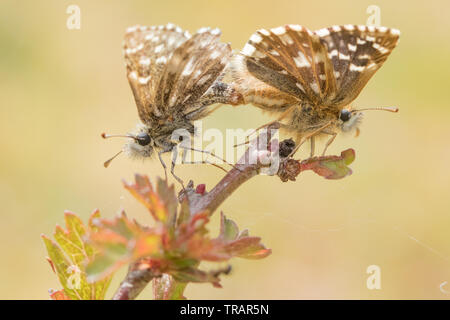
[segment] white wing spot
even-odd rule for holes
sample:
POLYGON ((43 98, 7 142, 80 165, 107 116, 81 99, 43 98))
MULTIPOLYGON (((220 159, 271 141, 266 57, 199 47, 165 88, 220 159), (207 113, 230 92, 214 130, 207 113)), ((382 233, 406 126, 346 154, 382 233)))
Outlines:
POLYGON ((203 33, 204 33, 210 30, 211 29, 207 27, 203 27, 201 28, 196 32, 200 34, 203 33))
POLYGON ((319 93, 319 88, 317 84, 318 83, 312 82, 314 83, 310 83, 310 86, 312 90, 316 93, 319 93))
POLYGON ((345 29, 349 31, 353 31, 355 29, 354 25, 353 25, 348 24, 344 26, 345 29))
POLYGON ((357 46, 356 45, 348 44, 348 47, 349 51, 355 52, 357 50, 357 46))
POLYGON ((276 56, 280 56, 280 54, 275 50, 271 50, 270 53, 271 55, 276 56))
POLYGON ((298 51, 298 57, 295 57, 293 58, 297 67, 301 68, 302 67, 310 67, 310 64, 303 53, 304 52, 298 51))
POLYGON ((210 32, 212 35, 220 35, 221 33, 220 29, 216 28, 214 29, 210 32))
POLYGON ((366 40, 370 42, 374 42, 375 41, 375 37, 368 36, 367 35, 366 40))
POLYGON ((276 35, 281 35, 285 33, 286 32, 285 28, 280 26, 280 27, 270 29, 272 30, 270 31, 276 35))
POLYGON ((362 45, 363 45, 367 42, 366 41, 359 38, 357 38, 357 44, 362 45))
POLYGON ((304 88, 300 83, 296 82, 296 86, 301 90, 304 91, 304 88))
POLYGON ((160 57, 156 60, 157 65, 158 64, 166 64, 167 62, 167 58, 164 56, 162 56, 160 57))
POLYGON ((324 37, 330 35, 330 33, 328 29, 326 28, 322 28, 324 29, 317 30, 315 33, 320 37, 324 37))
POLYGON ((242 51, 243 54, 247 56, 252 56, 253 54, 256 50, 256 48, 252 45, 248 43, 244 46, 244 47, 242 51))
POLYGON ((366 69, 365 68, 364 66, 357 66, 353 64, 350 64, 349 70, 352 71, 361 72, 366 69))
POLYGON ((139 83, 144 85, 148 83, 149 82, 151 77, 149 76, 145 78, 144 77, 140 77, 139 79, 139 83))
POLYGON ((333 26, 331 27, 334 32, 340 32, 341 31, 341 27, 339 26, 333 26))
POLYGON ((136 31, 138 27, 139 26, 134 26, 130 27, 126 29, 126 33, 132 33, 136 31))
POLYGON ((154 52, 157 53, 161 52, 164 48, 164 44, 162 44, 158 45, 155 49, 154 52))
POLYGON ((258 30, 258 32, 266 36, 269 36, 270 34, 270 32, 265 29, 262 29, 258 30))
POLYGON ((187 76, 191 74, 194 68, 194 63, 193 59, 190 59, 186 66, 185 67, 182 73, 183 76, 187 76))
POLYGON ((254 33, 250 38, 251 41, 255 43, 258 43, 262 41, 262 37, 257 33, 254 33))
POLYGON ((298 32, 303 30, 303 27, 297 24, 289 24, 289 28, 295 31, 299 31, 298 32))
POLYGON ((339 50, 335 49, 333 50, 329 53, 329 57, 332 58, 335 56, 338 56, 338 51, 339 50))
POLYGON ((150 58, 142 58, 139 60, 139 64, 143 66, 149 66, 150 64, 150 58))
POLYGON ((280 37, 283 43, 288 45, 292 45, 294 42, 290 36, 291 35, 286 34, 282 34, 284 35, 280 35, 282 36, 280 37))
POLYGON ((215 59, 220 56, 220 52, 216 50, 217 51, 213 51, 210 56, 211 59, 215 59))
POLYGON ((391 29, 390 31, 392 35, 396 35, 399 36, 400 35, 400 31, 397 29, 391 29))

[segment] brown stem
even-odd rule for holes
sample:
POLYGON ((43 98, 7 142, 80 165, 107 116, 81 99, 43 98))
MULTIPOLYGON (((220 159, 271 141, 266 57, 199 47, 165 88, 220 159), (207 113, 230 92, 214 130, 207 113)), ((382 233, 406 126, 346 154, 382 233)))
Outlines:
POLYGON ((112 299, 115 300, 131 300, 135 299, 146 286, 154 277, 152 270, 148 268, 142 269, 135 269, 138 265, 142 266, 141 261, 139 261, 132 265, 131 265, 129 269, 125 279, 121 283, 118 289, 114 295, 112 299))

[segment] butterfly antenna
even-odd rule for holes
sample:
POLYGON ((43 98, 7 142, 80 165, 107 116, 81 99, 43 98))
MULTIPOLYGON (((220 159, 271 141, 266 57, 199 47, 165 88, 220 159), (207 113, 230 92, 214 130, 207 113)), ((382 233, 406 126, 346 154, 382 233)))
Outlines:
POLYGON ((372 108, 366 108, 354 110, 351 111, 354 112, 359 111, 374 110, 380 110, 384 111, 393 112, 395 113, 399 111, 399 108, 395 107, 376 107, 372 108))
POLYGON ((112 135, 104 133, 103 134, 102 132, 101 137, 105 139, 114 137, 118 137, 129 138, 135 139, 137 138, 131 135, 112 135))
POLYGON ((104 167, 106 168, 110 165, 111 161, 115 159, 118 155, 122 153, 123 152, 122 150, 120 151, 108 160, 104 162, 104 167))

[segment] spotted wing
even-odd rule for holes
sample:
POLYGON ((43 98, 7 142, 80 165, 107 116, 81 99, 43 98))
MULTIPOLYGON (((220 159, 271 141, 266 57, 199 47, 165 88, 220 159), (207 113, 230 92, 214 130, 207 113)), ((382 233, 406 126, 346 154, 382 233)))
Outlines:
MULTIPOLYGON (((269 30, 262 29, 253 34, 242 51, 245 58, 245 67, 251 75, 265 83, 304 102, 314 106, 327 106, 338 107, 353 101, 376 70, 380 67, 394 47, 398 39, 398 31, 393 29, 359 26, 337 26, 313 32, 299 25, 287 25, 269 30)), ((270 102, 265 106, 278 108, 277 104, 270 102)))
POLYGON ((336 84, 336 91, 326 97, 325 104, 337 106, 345 106, 352 102, 359 94, 369 80, 382 65, 398 43, 400 32, 395 29, 391 29, 384 27, 347 25, 343 26, 335 26, 328 28, 318 30, 314 34, 320 37, 320 42, 326 47, 327 51, 328 59, 331 63, 336 84))
POLYGON ((163 117, 165 113, 164 107, 158 103, 157 98, 158 89, 165 71, 167 64, 175 50, 186 41, 191 38, 189 33, 172 24, 168 24, 165 26, 154 26, 150 27, 142 26, 134 26, 127 29, 124 40, 124 53, 127 76, 137 105, 139 116, 144 123, 149 122, 155 118, 163 117))
POLYGON ((170 113, 179 112, 186 114, 196 111, 199 106, 198 101, 217 79, 225 67, 231 55, 231 48, 229 44, 222 43, 219 39, 221 34, 219 29, 202 28, 187 41, 177 48, 169 60, 163 74, 158 90, 156 98, 157 104, 165 106, 170 113))
POLYGON ((246 67, 253 76, 285 93, 292 95, 301 101, 317 106, 329 94, 335 89, 334 83, 325 81, 332 76, 332 70, 330 65, 326 63, 327 55, 326 49, 321 43, 318 37, 315 37, 313 32, 299 25, 288 25, 268 30, 262 29, 253 34, 241 52, 246 58, 246 67))

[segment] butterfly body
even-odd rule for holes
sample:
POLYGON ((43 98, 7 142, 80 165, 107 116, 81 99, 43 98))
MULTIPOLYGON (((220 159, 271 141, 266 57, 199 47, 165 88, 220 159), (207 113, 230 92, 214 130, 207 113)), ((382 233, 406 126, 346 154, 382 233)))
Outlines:
POLYGON ((253 34, 241 53, 234 57, 232 63, 232 71, 237 91, 242 95, 244 103, 250 103, 275 115, 283 130, 293 133, 298 142, 303 138, 312 135, 333 135, 332 140, 337 133, 343 131, 347 132, 357 129, 362 119, 362 113, 351 109, 349 105, 359 94, 367 82, 381 66, 398 42, 399 34, 398 30, 379 27, 349 25, 326 28, 313 32, 300 25, 287 25, 269 30, 262 29, 253 34))

